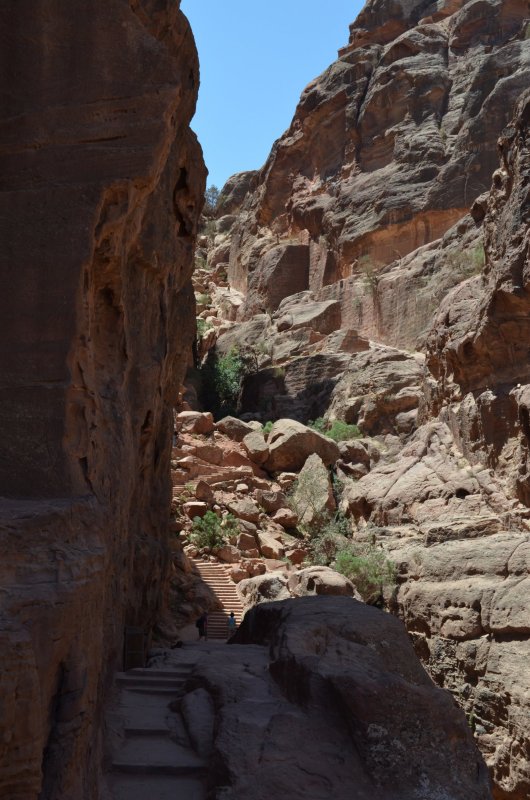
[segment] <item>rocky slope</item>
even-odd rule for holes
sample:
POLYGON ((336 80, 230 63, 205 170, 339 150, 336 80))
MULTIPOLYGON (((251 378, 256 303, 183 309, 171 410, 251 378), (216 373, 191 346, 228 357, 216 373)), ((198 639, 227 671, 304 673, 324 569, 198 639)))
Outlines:
POLYGON ((493 775, 495 800, 524 800, 530 791, 527 674, 529 619, 526 587, 529 573, 527 340, 529 247, 528 96, 524 92, 530 82, 530 45, 526 5, 510 1, 392 5, 370 1, 352 27, 350 41, 335 64, 304 91, 289 131, 275 145, 262 171, 234 177, 223 194, 215 225, 204 240, 201 280, 209 295, 199 314, 210 328, 202 339, 202 354, 218 360, 238 347, 247 359, 239 408, 246 420, 290 417, 305 422, 320 415, 358 425, 370 442, 364 455, 334 463, 346 485, 341 504, 353 522, 355 539, 380 542, 400 569, 397 591, 385 597, 390 608, 402 616, 433 679, 450 689, 465 710, 493 775))
POLYGON ((183 376, 194 325, 190 277, 196 224, 204 191, 205 173, 200 149, 188 126, 194 109, 198 85, 198 61, 190 29, 177 3, 166 0, 99 0, 40 6, 24 1, 4 4, 0 12, 3 40, 0 221, 4 243, 0 256, 2 318, 0 397, 1 586, 0 625, 1 652, 0 795, 11 800, 97 798, 101 707, 111 671, 122 658, 125 624, 149 628, 156 618, 169 559, 166 540, 170 485, 171 406, 183 376))
POLYGON ((194 750, 206 760, 209 796, 261 800, 274 796, 323 800, 330 797, 388 800, 438 800, 444 796, 453 800, 486 800, 491 797, 488 776, 463 715, 447 693, 436 689, 417 661, 402 624, 389 615, 345 597, 325 597, 261 605, 249 612, 231 645, 204 645, 158 654, 152 665, 166 671, 195 656, 196 662, 179 706, 194 750))

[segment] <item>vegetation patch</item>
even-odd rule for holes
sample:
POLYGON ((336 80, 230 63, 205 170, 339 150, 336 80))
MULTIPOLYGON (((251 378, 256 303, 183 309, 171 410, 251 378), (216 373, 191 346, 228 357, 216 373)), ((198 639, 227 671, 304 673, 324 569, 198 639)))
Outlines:
POLYGON ((207 511, 202 518, 198 516, 194 518, 191 532, 189 538, 191 542, 200 549, 205 548, 215 549, 222 546, 230 536, 239 533, 239 529, 237 521, 233 515, 229 514, 223 518, 218 517, 213 511, 207 511))

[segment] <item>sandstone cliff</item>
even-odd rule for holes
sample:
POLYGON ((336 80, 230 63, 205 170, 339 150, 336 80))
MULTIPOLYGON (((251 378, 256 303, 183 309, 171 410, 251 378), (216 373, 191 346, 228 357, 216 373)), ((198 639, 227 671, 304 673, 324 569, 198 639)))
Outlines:
POLYGON ((23 0, 2 4, 0 19, 3 38, 0 223, 2 234, 1 264, 0 491, 1 499, 0 630, 1 650, 0 795, 7 800, 96 798, 101 708, 110 670, 121 660, 125 624, 148 628, 155 621, 168 562, 166 536, 170 488, 171 405, 182 379, 195 321, 190 279, 196 222, 202 205, 205 175, 200 148, 189 128, 198 88, 198 63, 192 34, 178 4, 169 0, 95 0, 39 5, 23 0))
MULTIPOLYGON (((341 505, 353 521, 355 539, 380 543, 399 567, 398 589, 385 599, 405 621, 419 654, 437 682, 451 690, 465 710, 494 779, 495 800, 523 800, 530 792, 528 702, 528 473, 529 401, 527 364, 529 240, 528 155, 528 96, 524 94, 530 82, 530 45, 526 4, 506 1, 395 4, 369 2, 351 29, 350 42, 333 65, 304 91, 289 131, 274 145, 267 163, 257 174, 234 177, 227 188, 227 214, 221 202, 216 230, 206 252, 212 302, 200 313, 212 326, 205 349, 224 355, 237 345, 247 349, 253 359, 239 398, 240 410, 264 421, 284 416, 304 421, 322 415, 358 425, 378 458, 349 455, 334 466, 346 485, 341 505)), ((208 285, 206 268, 200 278, 208 285)))
POLYGON ((274 144, 269 159, 256 178, 233 231, 228 273, 232 287, 246 295, 240 316, 246 318, 260 310, 274 311, 283 298, 309 288, 319 300, 339 302, 343 326, 396 346, 410 346, 427 324, 440 299, 441 281, 432 281, 433 274, 443 272, 448 289, 481 265, 481 241, 474 229, 465 241, 461 240, 470 223, 464 220, 459 242, 445 241, 441 258, 433 244, 466 214, 475 197, 487 190, 496 164, 495 139, 511 118, 517 97, 530 81, 530 43, 526 37, 527 4, 516 0, 489 0, 485 2, 395 3, 390 11, 385 3, 369 2, 351 28, 350 42, 333 65, 305 89, 288 132, 274 144))

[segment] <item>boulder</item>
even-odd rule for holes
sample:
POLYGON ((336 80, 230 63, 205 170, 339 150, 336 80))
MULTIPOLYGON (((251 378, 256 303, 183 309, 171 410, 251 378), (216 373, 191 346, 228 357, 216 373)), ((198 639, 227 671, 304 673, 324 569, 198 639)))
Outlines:
POLYGON ((330 568, 325 566, 312 566, 294 573, 289 577, 287 585, 292 595, 299 597, 313 595, 328 595, 349 596, 361 600, 360 596, 357 592, 352 582, 344 576, 330 568))
POLYGON ((192 520, 196 517, 203 517, 208 510, 208 505, 207 503, 195 500, 184 503, 182 507, 185 514, 192 520))
POLYGON ((283 492, 268 490, 263 491, 259 489, 256 493, 256 499, 260 506, 268 513, 273 513, 287 506, 287 498, 283 492))
POLYGON ((262 555, 267 558, 278 559, 282 558, 284 556, 285 550, 282 544, 270 533, 259 531, 257 537, 258 535, 259 548, 262 555))
POLYGON ((298 523, 298 516, 292 509, 288 508, 281 508, 275 513, 273 517, 273 521, 279 524, 284 528, 295 528, 298 523))
POLYGON ((183 411, 176 416, 176 426, 178 430, 184 433, 204 435, 212 432, 214 428, 214 421, 211 412, 183 411))
POLYGON ((308 557, 308 553, 306 549, 299 546, 292 547, 286 548, 285 553, 285 557, 289 560, 291 564, 295 565, 299 565, 303 563, 308 557))
POLYGON ((244 568, 240 565, 235 565, 230 569, 229 576, 231 580, 235 583, 239 583, 243 580, 249 579, 249 572, 244 568))
POLYGON ((238 585, 238 593, 247 606, 251 606, 272 600, 281 600, 289 598, 290 594, 287 585, 287 578, 283 575, 277 573, 273 575, 269 574, 258 575, 242 581, 238 585))
POLYGON ((232 500, 227 503, 227 507, 231 513, 238 518, 251 523, 255 523, 259 522, 260 516, 260 511, 257 505, 249 498, 245 498, 239 499, 232 500))
POLYGON ((246 435, 254 432, 252 427, 250 425, 235 417, 227 416, 222 419, 215 424, 215 429, 234 441, 238 442, 242 442, 246 435))
POLYGON ((194 494, 196 499, 210 505, 214 502, 214 493, 212 489, 208 483, 203 480, 199 480, 195 488, 194 494))
POLYGON ((261 465, 268 459, 269 452, 267 443, 261 431, 254 430, 245 436, 242 441, 244 447, 251 461, 256 464, 261 465))
POLYGON ((255 536, 248 533, 240 533, 236 541, 236 547, 241 551, 246 551, 251 550, 256 548, 257 544, 255 536))
POLYGON ((238 548, 230 544, 226 544, 221 547, 215 550, 215 554, 219 560, 228 563, 235 563, 239 562, 241 557, 238 548))
POLYGON ((301 423, 288 419, 282 419, 275 422, 268 438, 269 456, 264 465, 269 472, 281 472, 301 469, 309 455, 315 453, 319 456, 327 467, 339 458, 340 452, 338 446, 335 442, 301 423))
POLYGON ((306 526, 314 525, 324 518, 336 508, 329 472, 322 460, 316 453, 308 457, 300 473, 292 495, 292 503, 300 524, 306 526))

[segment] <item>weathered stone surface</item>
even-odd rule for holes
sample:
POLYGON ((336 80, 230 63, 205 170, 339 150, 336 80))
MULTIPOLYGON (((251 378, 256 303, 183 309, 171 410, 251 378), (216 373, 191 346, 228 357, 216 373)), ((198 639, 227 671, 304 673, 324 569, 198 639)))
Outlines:
POLYGON ((275 422, 267 441, 269 448, 269 457, 265 463, 265 468, 271 472, 299 469, 303 466, 308 456, 314 453, 318 454, 325 465, 331 465, 339 456, 339 451, 336 443, 312 429, 293 420, 283 419, 275 422))
POLYGON ((273 516, 273 521, 277 523, 283 527, 288 529, 296 527, 299 521, 298 516, 292 509, 288 508, 280 508, 273 516))
POLYGON ((300 524, 310 527, 323 519, 336 508, 329 472, 319 455, 315 453, 308 457, 299 475, 293 492, 292 501, 293 507, 296 511, 300 524))
POLYGON ((178 429, 186 433, 205 434, 211 433, 214 428, 213 415, 209 412, 183 411, 178 414, 176 418, 176 422, 178 429))
POLYGON ((166 540, 170 494, 169 471, 173 403, 183 378, 193 334, 192 249, 206 179, 199 148, 188 126, 194 111, 199 68, 190 29, 177 3, 115 0, 42 4, 22 2, 3 4, 0 13, 3 44, 0 224, 2 241, 10 244, 1 248, 0 427, 2 431, 0 552, 0 635, 1 641, 0 796, 28 800, 97 797, 101 757, 98 725, 111 671, 122 663, 124 624, 149 629, 157 619, 169 558, 166 540))
POLYGON ((279 539, 275 538, 272 533, 265 531, 259 531, 257 535, 260 552, 264 557, 272 559, 279 559, 284 556, 285 549, 279 539))
POLYGON ((409 433, 414 429, 415 415, 406 423, 398 417, 401 413, 411 411, 416 412, 422 395, 421 384, 423 377, 423 367, 424 357, 420 354, 411 354, 388 347, 373 346, 370 350, 353 357, 347 370, 338 382, 332 393, 330 407, 327 415, 331 419, 337 418, 352 424, 358 424, 364 434, 371 435, 390 433, 409 433))
POLYGON ((287 500, 286 495, 282 492, 267 490, 258 490, 256 493, 256 499, 260 506, 268 513, 273 513, 286 506, 287 504, 287 500))
POLYGON ((261 466, 267 460, 269 453, 267 443, 261 431, 252 431, 243 438, 243 445, 251 461, 261 466))
POLYGON ((227 504, 228 510, 238 518, 254 524, 259 521, 260 513, 258 506, 249 498, 245 498, 243 499, 237 499, 229 501, 227 504))
POLYGON ((242 581, 238 583, 238 593, 247 606, 253 606, 259 603, 274 600, 281 600, 288 599, 290 595, 287 585, 287 580, 282 574, 256 574, 256 576, 242 581))
POLYGON ((362 600, 351 581, 331 568, 323 566, 312 566, 294 573, 288 580, 288 588, 293 596, 298 597, 317 595, 333 595, 354 597, 358 600, 362 600))
POLYGON ((216 739, 217 767, 212 763, 211 785, 222 784, 233 799, 292 797, 296 800, 311 797, 369 800, 404 800, 449 797, 453 800, 485 800, 491 797, 486 770, 463 715, 447 693, 435 688, 416 658, 402 624, 397 619, 348 598, 321 597, 262 604, 248 612, 230 647, 213 660, 205 655, 197 667, 193 678, 217 698, 216 739), (293 737, 304 742, 304 747, 292 747, 293 737), (231 774, 230 788, 226 786, 225 774, 231 774), (243 729, 244 736, 233 735, 243 729))
POLYGON ((226 544, 221 547, 215 550, 215 554, 219 560, 224 562, 231 563, 236 563, 240 561, 241 555, 237 547, 229 544, 226 544))
POLYGON ((238 442, 242 442, 245 437, 253 432, 253 428, 251 426, 239 419, 228 415, 216 423, 215 428, 222 433, 223 433, 231 439, 238 442))

